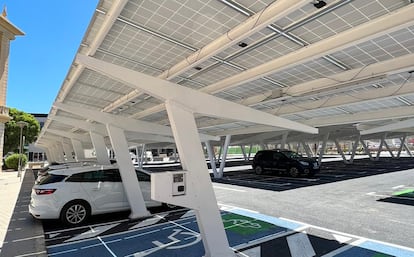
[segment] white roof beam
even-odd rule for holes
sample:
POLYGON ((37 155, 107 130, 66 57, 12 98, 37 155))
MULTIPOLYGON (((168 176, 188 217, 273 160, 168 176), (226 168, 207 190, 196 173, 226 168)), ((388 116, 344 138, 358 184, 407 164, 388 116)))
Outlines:
POLYGON ((53 129, 48 129, 47 132, 58 136, 65 137, 71 139, 78 139, 82 141, 90 141, 90 140, 89 136, 81 135, 82 134, 77 134, 69 132, 62 131, 53 129))
MULTIPOLYGON (((104 125, 99 123, 93 123, 85 121, 77 120, 77 119, 59 116, 54 116, 53 120, 82 129, 86 131, 92 131, 106 137, 108 134, 106 129, 104 125)), ((174 142, 173 138, 169 137, 159 136, 161 135, 147 134, 134 132, 135 128, 128 128, 133 130, 126 134, 128 141, 140 140, 142 142, 146 142, 150 143, 155 141, 156 142, 174 142)))
MULTIPOLYGON (((147 138, 151 139, 152 135, 157 135, 172 136, 172 132, 170 127, 164 126, 157 124, 152 123, 128 118, 114 115, 94 110, 83 108, 76 106, 60 103, 56 102, 54 105, 55 107, 74 114, 82 116, 88 119, 93 120, 105 124, 111 124, 115 126, 123 129, 127 131, 132 131, 144 133, 149 134, 147 138)), ((219 140, 217 137, 208 135, 200 134, 200 138, 203 140, 219 140)))
POLYGON ((88 132, 92 131, 99 134, 103 136, 107 136, 108 134, 106 129, 104 125, 100 124, 93 123, 85 121, 72 118, 60 116, 54 116, 52 120, 63 123, 67 125, 70 125, 76 128, 79 128, 88 132))
MULTIPOLYGON (((406 96, 414 93, 414 83, 407 83, 403 88, 399 85, 376 89, 356 93, 355 97, 350 93, 345 95, 331 96, 328 100, 325 98, 311 102, 297 103, 293 104, 285 103, 283 105, 273 109, 269 109, 268 112, 278 115, 296 114, 301 115, 302 112, 313 110, 320 110, 329 109, 335 107, 345 107, 350 104, 354 104, 362 102, 367 102, 365 103, 381 101, 394 98, 400 96, 406 96)), ((220 125, 228 124, 230 121, 218 120, 214 120, 208 122, 198 123, 200 129, 206 129, 220 125)), ((218 133, 210 133, 218 136, 223 135, 221 131, 218 133)))
POLYGON ((413 117, 414 113, 414 106, 405 106, 403 107, 398 107, 394 108, 382 109, 374 111, 365 112, 361 112, 353 114, 349 114, 330 116, 325 117, 321 118, 310 119, 303 122, 309 125, 318 127, 325 126, 356 123, 386 120, 393 119, 397 119, 413 117))
POLYGON ((373 20, 328 38, 320 41, 301 49, 245 71, 238 74, 215 83, 201 89, 201 91, 213 94, 221 91, 235 87, 241 84, 246 83, 267 75, 274 73, 279 70, 291 67, 299 62, 301 63, 327 55, 345 48, 351 45, 355 45, 359 43, 397 30, 414 24, 414 5, 409 5, 397 10, 390 14, 373 20))
POLYGON ((394 122, 390 124, 366 130, 360 131, 361 135, 365 135, 384 132, 390 132, 405 129, 413 128, 414 126, 414 119, 409 119, 407 120, 406 120, 398 122, 394 122))
POLYGON ((111 78, 122 82, 134 88, 139 89, 155 97, 164 101, 171 100, 180 104, 195 113, 216 117, 222 117, 234 120, 239 120, 266 125, 310 133, 317 133, 317 129, 263 112, 238 104, 198 91, 138 72, 113 64, 90 57, 78 54, 76 60, 91 69, 101 73, 111 78))
MULTIPOLYGON (((89 55, 93 55, 101 44, 104 39, 109 31, 112 27, 117 18, 124 8, 128 0, 115 0, 106 14, 99 31, 97 33, 93 40, 89 45, 87 50, 86 50, 85 54, 89 55)), ((83 71, 84 67, 80 65, 76 66, 77 67, 72 66, 71 69, 76 69, 72 74, 70 70, 57 96, 55 101, 62 101, 66 96, 83 71)), ((49 125, 51 121, 50 119, 47 119, 44 125, 44 129, 42 129, 39 138, 41 138, 44 132, 49 125)), ((53 116, 56 114, 54 109, 52 108, 48 116, 53 116)))
POLYGON ((401 96, 412 95, 414 92, 414 82, 405 84, 405 86, 401 88, 401 85, 391 86, 377 89, 373 88, 374 89, 368 91, 354 92, 348 92, 347 94, 329 97, 330 98, 323 98, 318 100, 292 104, 286 103, 281 106, 269 111, 276 115, 299 114, 305 110, 307 111, 312 110, 320 110, 327 109, 335 107, 346 107, 350 104, 376 102, 384 100, 391 99, 401 96))
MULTIPOLYGON (((191 68, 196 66, 232 45, 236 44, 253 34, 261 30, 270 24, 283 17, 300 8, 306 4, 309 4, 309 1, 303 0, 278 0, 244 22, 232 29, 197 51, 187 57, 159 75, 158 78, 169 80, 185 72, 191 68)), ((118 100, 104 108, 105 111, 109 111, 126 103, 130 99, 137 97, 141 92, 135 90, 130 93, 118 99, 118 100)))
POLYGON ((217 136, 235 135, 248 134, 257 133, 268 132, 285 131, 287 130, 283 129, 267 126, 259 125, 255 125, 257 126, 250 126, 242 128, 232 129, 226 129, 209 132, 209 134, 213 134, 217 136))
POLYGON ((255 143, 260 142, 264 140, 266 140, 284 135, 285 133, 286 135, 286 131, 279 131, 275 132, 263 133, 245 138, 243 139, 232 142, 232 145, 237 145, 241 143, 255 143))
POLYGON ((327 78, 323 78, 311 81, 290 87, 284 90, 284 94, 292 96, 298 96, 305 95, 310 93, 314 94, 320 92, 326 93, 328 90, 335 89, 339 87, 345 87, 362 84, 364 80, 377 77, 379 78, 382 75, 387 75, 412 70, 414 65, 412 61, 414 58, 414 54, 409 54, 400 57, 369 65, 363 68, 359 68, 336 74, 327 78), (336 81, 343 81, 344 83, 338 82, 336 81))

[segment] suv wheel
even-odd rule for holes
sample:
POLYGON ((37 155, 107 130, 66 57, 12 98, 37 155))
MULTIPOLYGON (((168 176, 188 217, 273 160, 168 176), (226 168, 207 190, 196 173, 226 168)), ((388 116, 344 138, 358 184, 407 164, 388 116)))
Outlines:
POLYGON ((81 201, 73 201, 68 203, 67 203, 62 210, 60 217, 61 221, 66 224, 71 225, 77 225, 82 223, 86 221, 90 214, 90 209, 89 205, 85 202, 81 201))
POLYGON ((255 168, 255 172, 258 176, 259 175, 263 174, 263 170, 261 166, 256 166, 255 168))
POLYGON ((298 168, 293 166, 294 167, 290 167, 289 170, 289 172, 290 176, 294 177, 298 177, 300 173, 298 168))

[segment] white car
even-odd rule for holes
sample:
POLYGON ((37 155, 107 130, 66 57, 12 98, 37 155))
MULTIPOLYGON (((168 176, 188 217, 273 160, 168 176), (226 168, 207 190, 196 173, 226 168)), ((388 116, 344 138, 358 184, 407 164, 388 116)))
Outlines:
POLYGON ((42 178, 47 175, 50 170, 66 169, 71 168, 85 166, 90 166, 97 165, 97 162, 93 161, 80 161, 78 162, 70 162, 60 163, 54 162, 44 167, 37 172, 37 177, 35 183, 39 183, 42 178))
MULTIPOLYGON (((81 224, 91 215, 128 210, 130 207, 124 189, 118 167, 113 165, 107 166, 95 166, 79 167, 57 170, 50 170, 39 183, 34 185, 32 190, 29 211, 33 217, 40 219, 59 219, 66 224, 73 225, 81 224)), ((141 190, 147 207, 161 206, 162 203, 151 200, 151 189, 150 174, 144 170, 136 169, 136 173, 139 181, 141 190)))

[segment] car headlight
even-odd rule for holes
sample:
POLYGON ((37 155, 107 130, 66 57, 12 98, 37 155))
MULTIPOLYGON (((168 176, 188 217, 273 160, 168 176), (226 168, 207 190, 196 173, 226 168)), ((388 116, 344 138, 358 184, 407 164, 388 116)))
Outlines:
POLYGON ((308 162, 300 161, 300 164, 304 166, 309 166, 309 163, 308 162))

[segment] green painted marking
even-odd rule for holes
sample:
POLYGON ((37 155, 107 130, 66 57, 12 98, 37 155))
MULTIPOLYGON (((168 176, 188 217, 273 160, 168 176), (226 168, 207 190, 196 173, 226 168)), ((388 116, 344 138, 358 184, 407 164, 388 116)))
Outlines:
POLYGON ((405 190, 393 193, 394 196, 405 197, 409 197, 414 198, 414 189, 407 189, 405 190))
POLYGON ((248 217, 236 214, 227 214, 222 217, 222 218, 225 229, 236 233, 242 235, 250 235, 265 231, 276 228, 278 226, 263 221, 248 217))
POLYGON ((371 257, 394 257, 394 256, 382 253, 376 253, 376 254, 371 257))

